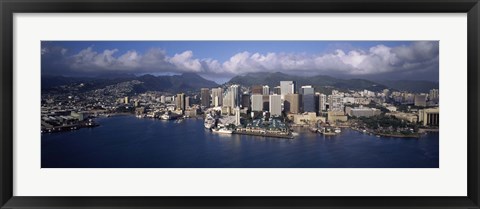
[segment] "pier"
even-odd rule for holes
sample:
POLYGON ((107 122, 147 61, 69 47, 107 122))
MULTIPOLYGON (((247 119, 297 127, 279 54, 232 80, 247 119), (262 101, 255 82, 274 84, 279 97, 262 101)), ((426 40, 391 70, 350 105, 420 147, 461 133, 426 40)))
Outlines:
POLYGON ((267 137, 280 138, 293 139, 294 137, 290 133, 288 134, 280 134, 276 133, 260 132, 242 131, 233 131, 233 134, 240 134, 247 135, 258 136, 267 137))

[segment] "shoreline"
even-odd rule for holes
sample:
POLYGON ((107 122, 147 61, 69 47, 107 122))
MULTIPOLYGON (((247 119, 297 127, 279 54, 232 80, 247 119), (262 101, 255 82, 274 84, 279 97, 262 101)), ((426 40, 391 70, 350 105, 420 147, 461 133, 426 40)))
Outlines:
POLYGON ((412 135, 405 135, 391 134, 379 133, 368 131, 364 132, 358 129, 351 127, 350 128, 350 129, 364 134, 367 134, 379 136, 393 138, 420 138, 421 135, 420 134, 412 135))

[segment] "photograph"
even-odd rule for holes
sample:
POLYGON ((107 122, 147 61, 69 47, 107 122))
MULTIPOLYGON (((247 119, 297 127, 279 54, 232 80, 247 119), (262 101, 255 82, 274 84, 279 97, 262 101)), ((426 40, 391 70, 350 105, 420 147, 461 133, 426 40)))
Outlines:
POLYGON ((440 123, 439 118, 439 40, 433 40, 232 40, 124 40, 42 40, 38 54, 41 58, 41 168, 274 168, 439 168, 440 123))

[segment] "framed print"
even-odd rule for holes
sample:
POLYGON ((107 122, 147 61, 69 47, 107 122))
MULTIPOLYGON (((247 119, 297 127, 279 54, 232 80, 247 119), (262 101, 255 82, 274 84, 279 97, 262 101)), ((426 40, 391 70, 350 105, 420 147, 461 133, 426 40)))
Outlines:
POLYGON ((253 2, 200 0, 196 1, 45 1, 2 1, 1 146, 1 208, 174 208, 277 208, 335 207, 344 208, 478 208, 478 69, 478 20, 479 6, 476 0, 458 1, 299 1, 262 0, 253 2))

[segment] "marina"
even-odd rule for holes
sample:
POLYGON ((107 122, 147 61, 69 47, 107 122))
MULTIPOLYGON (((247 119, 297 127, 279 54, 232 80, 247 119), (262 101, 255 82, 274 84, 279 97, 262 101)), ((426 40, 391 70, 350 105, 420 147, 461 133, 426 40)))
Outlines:
POLYGON ((185 119, 179 123, 174 120, 162 120, 146 118, 138 118, 130 116, 103 117, 95 119, 102 125, 91 129, 82 129, 61 133, 48 133, 42 134, 41 145, 42 149, 41 156, 42 168, 68 167, 87 168, 200 168, 403 168, 408 167, 437 168, 439 164, 438 157, 439 133, 431 132, 421 136, 421 140, 411 140, 407 138, 382 137, 366 134, 346 128, 339 134, 335 136, 329 136, 310 132, 307 128, 293 127, 292 138, 279 138, 241 134, 233 134, 209 131, 205 129, 203 119, 185 119))

